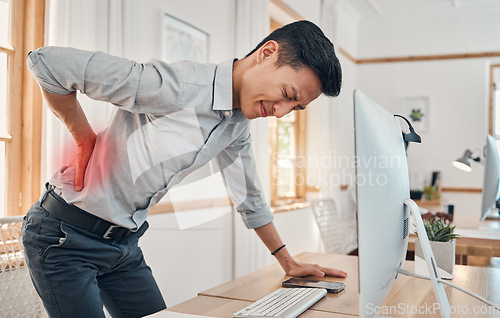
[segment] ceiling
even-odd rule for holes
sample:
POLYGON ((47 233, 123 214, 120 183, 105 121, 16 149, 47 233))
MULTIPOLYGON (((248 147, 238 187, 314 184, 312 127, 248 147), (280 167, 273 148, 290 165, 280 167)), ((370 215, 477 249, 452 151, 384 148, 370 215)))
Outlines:
POLYGON ((430 16, 454 14, 477 14, 494 11, 498 11, 500 16, 500 0, 347 0, 346 3, 361 17, 366 18, 371 17, 375 18, 392 17, 407 17, 430 16))

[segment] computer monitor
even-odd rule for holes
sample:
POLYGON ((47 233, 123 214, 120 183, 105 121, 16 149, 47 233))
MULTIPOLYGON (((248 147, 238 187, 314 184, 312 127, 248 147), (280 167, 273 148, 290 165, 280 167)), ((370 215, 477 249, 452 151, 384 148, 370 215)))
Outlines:
MULTIPOLYGON (((409 178, 407 161, 401 127, 397 118, 359 90, 355 90, 354 95, 356 191, 358 227, 358 233, 360 313, 361 317, 371 317, 375 315, 397 279, 399 269, 404 264, 408 243, 409 221, 410 213, 414 215, 418 233, 425 233, 422 220, 416 204, 410 200, 409 178)), ((441 304, 443 316, 449 317, 449 306, 443 286, 436 279, 440 279, 430 245, 426 235, 421 239, 427 264, 431 277, 437 301, 441 304)))
POLYGON ((485 156, 485 166, 483 182, 481 215, 480 220, 484 221, 491 211, 499 197, 500 166, 500 160, 495 138, 489 135, 486 137, 485 156))

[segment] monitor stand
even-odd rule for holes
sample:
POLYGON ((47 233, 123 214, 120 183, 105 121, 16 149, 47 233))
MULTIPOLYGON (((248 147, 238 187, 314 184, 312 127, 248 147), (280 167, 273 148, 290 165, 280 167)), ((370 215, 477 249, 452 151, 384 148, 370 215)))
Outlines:
POLYGON ((441 317, 449 318, 451 315, 451 310, 447 296, 445 292, 443 284, 439 281, 441 278, 438 272, 437 266, 422 219, 418 206, 412 199, 405 199, 404 204, 408 206, 414 218, 418 237, 420 241, 425 261, 427 265, 436 299, 440 306, 441 313, 441 317))

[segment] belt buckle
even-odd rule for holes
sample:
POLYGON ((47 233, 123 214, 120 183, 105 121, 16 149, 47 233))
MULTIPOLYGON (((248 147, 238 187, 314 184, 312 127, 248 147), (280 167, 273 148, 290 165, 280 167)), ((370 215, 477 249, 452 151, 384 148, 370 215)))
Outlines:
POLYGON ((106 231, 103 235, 102 237, 105 239, 112 239, 112 237, 108 236, 112 234, 114 228, 117 228, 121 226, 115 225, 111 225, 106 231))

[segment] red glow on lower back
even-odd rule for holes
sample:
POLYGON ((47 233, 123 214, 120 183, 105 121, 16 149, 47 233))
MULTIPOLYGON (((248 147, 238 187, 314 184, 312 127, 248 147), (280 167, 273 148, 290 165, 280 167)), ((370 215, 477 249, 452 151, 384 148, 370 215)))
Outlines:
MULTIPOLYGON (((108 134, 98 134, 95 146, 86 169, 84 180, 84 189, 95 190, 100 188, 109 181, 109 178, 113 172, 114 168, 117 163, 117 152, 116 143, 110 139, 108 134)), ((63 171, 76 169, 70 167, 72 160, 76 155, 79 149, 73 140, 69 140, 58 157, 61 163, 59 166, 63 171)), ((74 177, 75 173, 67 171, 68 172, 74 175, 72 182, 74 186, 74 177)))

